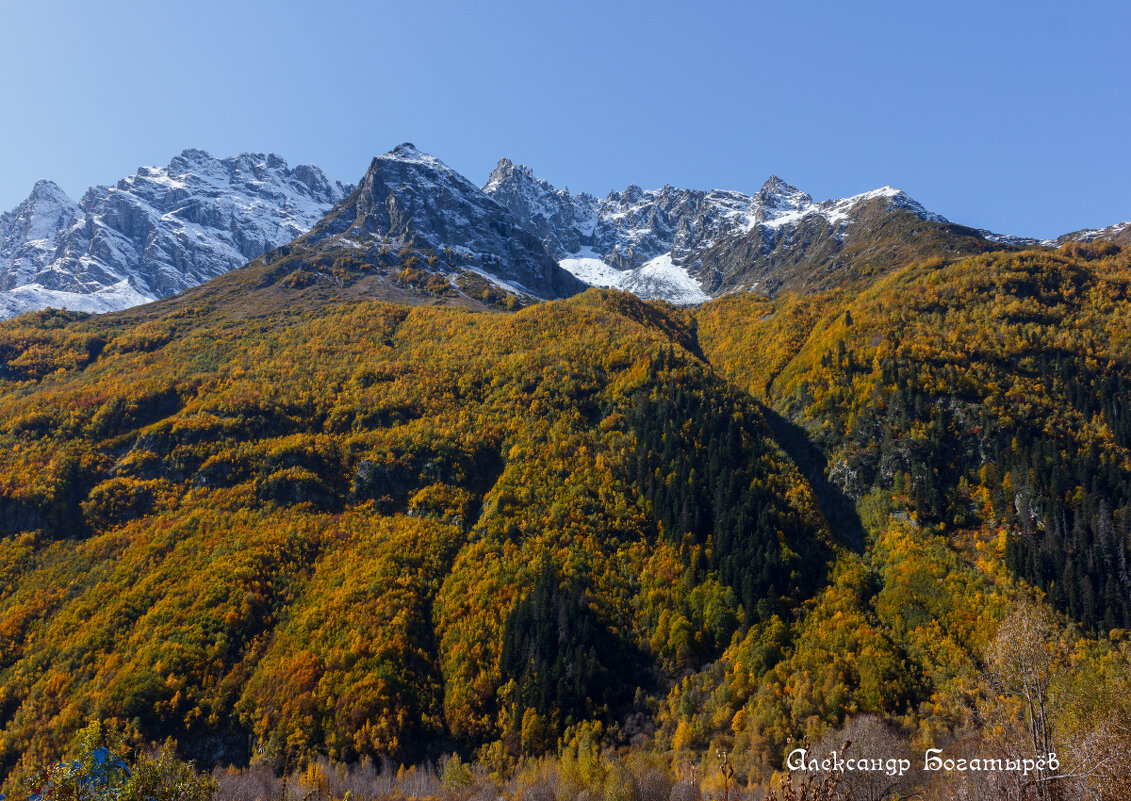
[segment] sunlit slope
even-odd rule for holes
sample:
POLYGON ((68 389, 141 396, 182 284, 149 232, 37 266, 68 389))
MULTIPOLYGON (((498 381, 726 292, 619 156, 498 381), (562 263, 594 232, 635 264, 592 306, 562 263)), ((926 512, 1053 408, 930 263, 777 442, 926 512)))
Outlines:
POLYGON ((54 752, 88 717, 117 718, 144 740, 176 736, 183 752, 209 762, 247 759, 249 745, 283 759, 326 753, 340 760, 383 753, 416 760, 452 741, 530 754, 553 746, 563 728, 581 719, 622 721, 677 674, 715 659, 743 627, 773 615, 788 616, 822 584, 833 545, 808 484, 770 436, 757 401, 719 378, 698 356, 690 320, 622 294, 594 292, 508 314, 391 305, 370 301, 273 307, 235 289, 236 270, 215 289, 105 318, 39 313, 0 325, 0 765, 54 752))
POLYGON ((801 427, 828 461, 828 478, 852 497, 876 499, 908 512, 919 523, 952 532, 976 527, 1006 537, 1008 565, 1046 591, 1053 603, 1092 631, 1131 627, 1131 575, 1127 569, 1131 513, 1131 295, 1131 251, 1107 243, 1069 244, 1060 250, 988 254, 948 264, 935 261, 911 265, 863 290, 774 300, 740 297, 724 298, 703 308, 697 316, 700 346, 716 368, 773 406, 784 418, 801 427))

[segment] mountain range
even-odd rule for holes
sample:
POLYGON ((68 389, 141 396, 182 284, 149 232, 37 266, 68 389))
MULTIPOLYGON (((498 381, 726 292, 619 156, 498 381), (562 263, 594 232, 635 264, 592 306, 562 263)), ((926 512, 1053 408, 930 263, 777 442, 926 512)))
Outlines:
MULTIPOLYGON (((412 251, 424 272, 396 282, 416 292, 431 280, 430 291, 479 297, 485 289, 531 300, 570 296, 588 286, 624 289, 642 297, 687 305, 741 290, 773 295, 785 289, 821 290, 918 258, 965 256, 1008 247, 1054 246, 1068 240, 1128 240, 1131 224, 1081 231, 1048 242, 1003 235, 954 224, 891 186, 821 203, 774 175, 755 193, 665 187, 651 191, 633 185, 602 198, 558 189, 526 167, 502 158, 483 188, 407 142, 374 159, 355 188, 332 180, 312 164, 290 168, 279 155, 246 154, 219 160, 200 150, 185 150, 164 167, 144 167, 110 187, 92 187, 76 204, 54 182, 39 181, 23 204, 0 217, 0 319, 51 306, 94 312, 121 309, 176 294, 260 257, 332 265, 335 259, 379 261, 381 250, 412 251)), ((331 276, 315 268, 307 280, 331 276)))
POLYGON ((855 243, 877 235, 879 228, 898 219, 926 229, 940 228, 954 234, 956 251, 978 252, 980 236, 968 229, 948 230, 948 220, 926 209, 897 188, 885 187, 849 198, 820 202, 773 175, 754 196, 727 190, 700 191, 667 187, 648 191, 634 185, 600 200, 585 193, 573 196, 536 177, 530 169, 502 159, 484 189, 544 241, 545 247, 563 266, 590 285, 624 289, 646 299, 663 299, 679 303, 697 303, 730 291, 760 289, 771 293, 787 286, 804 286, 820 282, 790 267, 802 261, 811 273, 853 260, 845 255, 855 243))
POLYGON ((144 167, 110 187, 91 187, 76 204, 52 181, 38 181, 29 197, 14 210, 0 216, 0 316, 6 317, 49 306, 96 312, 120 309, 177 293, 246 263, 268 248, 289 241, 306 232, 352 189, 330 179, 318 168, 304 164, 291 169, 280 156, 255 153, 219 160, 200 150, 185 150, 165 167, 144 167))

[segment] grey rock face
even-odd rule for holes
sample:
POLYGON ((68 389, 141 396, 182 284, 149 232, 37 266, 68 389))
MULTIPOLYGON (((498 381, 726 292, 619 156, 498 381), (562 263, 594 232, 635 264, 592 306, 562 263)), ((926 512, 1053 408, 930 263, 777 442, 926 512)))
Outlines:
POLYGON ((532 175, 526 167, 516 167, 504 158, 484 189, 514 213, 527 227, 536 226, 553 246, 550 251, 559 258, 587 249, 608 264, 620 270, 632 270, 661 255, 670 253, 673 261, 695 274, 697 257, 723 238, 747 232, 752 226, 814 204, 809 196, 773 177, 756 196, 723 190, 701 191, 666 186, 658 190, 648 190, 632 185, 599 201, 583 194, 581 203, 532 175), (572 213, 565 207, 572 201, 575 207, 572 213))
POLYGON ((568 190, 558 190, 524 166, 516 165, 504 157, 490 176, 483 190, 506 208, 529 230, 542 239, 549 253, 558 259, 587 250, 599 255, 605 262, 622 270, 632 269, 655 257, 676 249, 681 257, 694 248, 705 235, 718 230, 721 220, 708 222, 707 197, 725 202, 744 197, 734 193, 709 193, 666 186, 660 190, 644 190, 634 184, 601 200, 587 194, 571 195, 568 190))
POLYGON ((166 296, 213 278, 305 233, 350 189, 329 179, 317 168, 306 164, 290 170, 282 158, 273 154, 247 154, 219 160, 200 150, 189 149, 174 158, 166 168, 144 167, 110 187, 92 187, 76 206, 55 185, 41 181, 25 203, 0 219, 0 289, 15 292, 0 299, 0 316, 27 310, 41 300, 41 306, 69 303, 71 307, 104 310, 166 296))
POLYGON ((571 196, 568 189, 557 190, 546 181, 535 176, 530 169, 503 158, 490 176, 484 192, 506 208, 516 219, 521 220, 525 228, 540 239, 551 256, 557 257, 580 250, 585 244, 597 222, 598 200, 590 195, 571 196))
POLYGON ((433 156, 422 153, 408 142, 375 159, 355 190, 312 230, 304 241, 314 244, 334 237, 384 243, 394 248, 409 247, 438 253, 447 249, 471 257, 469 265, 485 274, 510 283, 534 295, 546 298, 568 296, 584 289, 584 285, 564 270, 548 255, 541 241, 506 209, 478 187, 433 156))

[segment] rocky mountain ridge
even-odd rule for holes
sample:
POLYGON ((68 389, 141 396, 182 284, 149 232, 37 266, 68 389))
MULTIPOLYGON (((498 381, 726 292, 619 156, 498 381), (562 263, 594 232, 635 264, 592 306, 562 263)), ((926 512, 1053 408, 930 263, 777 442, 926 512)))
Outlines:
POLYGON ((1098 229, 1085 229, 1065 234, 1055 240, 1052 244, 1063 244, 1070 241, 1083 242, 1106 241, 1121 245, 1131 245, 1131 220, 1098 229))
POLYGON ((414 254, 409 291, 429 282, 433 296, 446 283, 465 295, 460 275, 533 300, 568 296, 588 286, 619 288, 645 298, 688 304, 739 291, 823 290, 914 259, 956 257, 998 248, 1056 246, 1067 241, 1128 240, 1130 223, 1040 241, 963 227, 933 212, 890 185, 846 198, 819 201, 774 175, 754 194, 718 189, 707 191, 666 186, 650 191, 634 185, 600 198, 555 187, 528 168, 503 158, 481 188, 436 158, 406 142, 374 160, 355 189, 332 180, 311 164, 290 169, 280 156, 253 153, 219 160, 200 150, 185 150, 165 167, 144 167, 112 187, 92 187, 77 204, 51 181, 39 181, 26 201, 0 217, 0 318, 50 306, 93 312, 121 309, 184 291, 278 249, 288 261, 331 262, 338 253, 354 265, 369 264, 383 274, 395 265, 381 253, 414 254))
MULTIPOLYGON (((930 211, 898 189, 888 186, 846 198, 820 202, 774 175, 753 195, 727 190, 690 190, 667 186, 653 191, 632 185, 601 200, 585 193, 573 195, 536 176, 531 169, 502 158, 483 190, 509 209, 569 271, 591 285, 625 289, 646 298, 657 298, 679 303, 696 303, 730 291, 810 286, 804 268, 819 272, 838 265, 838 256, 850 250, 853 242, 875 236, 875 227, 889 215, 935 227, 952 226, 944 217, 930 211), (786 261, 796 268, 788 275, 777 274, 786 261)), ((982 240, 975 231, 959 227, 952 233, 961 240, 982 240)), ((978 249, 965 242, 955 246, 958 253, 978 249)))
POLYGON ((166 167, 143 167, 111 186, 91 187, 77 204, 52 182, 39 181, 26 201, 0 218, 0 318, 51 305, 92 312, 119 309, 179 292, 242 265, 272 247, 284 244, 306 232, 349 192, 350 188, 330 179, 314 165, 299 165, 291 170, 279 155, 248 153, 220 160, 201 150, 189 149, 174 157, 166 167))
POLYGON ((565 297, 583 290, 586 285, 560 267, 542 245, 504 206, 436 157, 419 151, 410 143, 403 143, 388 153, 375 157, 357 187, 301 240, 302 247, 343 248, 378 248, 416 254, 433 272, 452 275, 468 270, 503 288, 537 298, 565 297))

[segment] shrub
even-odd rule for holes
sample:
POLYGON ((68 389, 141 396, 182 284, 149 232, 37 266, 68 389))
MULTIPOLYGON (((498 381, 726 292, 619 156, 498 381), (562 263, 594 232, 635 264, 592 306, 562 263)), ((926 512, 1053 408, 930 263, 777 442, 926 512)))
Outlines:
POLYGON ((217 786, 210 777, 198 775, 190 764, 178 759, 171 741, 155 750, 140 756, 132 765, 127 763, 128 749, 122 734, 95 721, 77 733, 72 748, 76 755, 72 760, 41 766, 29 776, 13 781, 12 795, 34 800, 47 799, 54 801, 210 801, 217 786))

